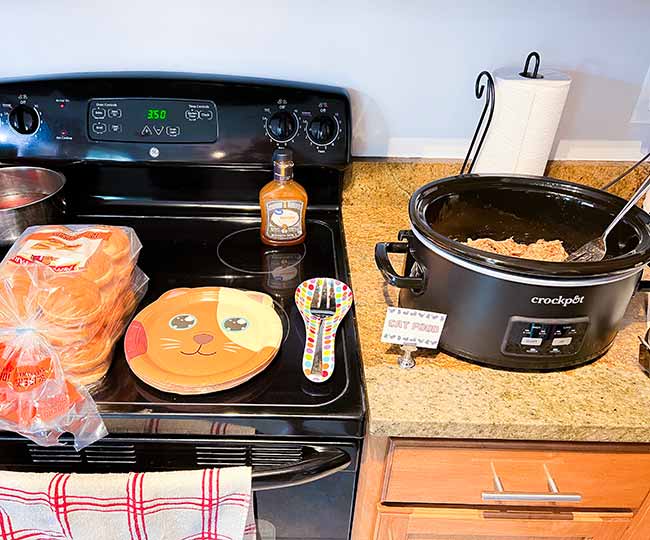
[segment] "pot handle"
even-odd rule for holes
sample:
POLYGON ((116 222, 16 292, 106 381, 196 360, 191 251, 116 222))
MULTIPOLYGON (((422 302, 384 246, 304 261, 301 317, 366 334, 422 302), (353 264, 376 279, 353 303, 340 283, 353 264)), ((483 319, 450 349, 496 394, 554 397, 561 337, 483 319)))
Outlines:
POLYGON ((418 290, 424 288, 424 277, 409 277, 399 275, 394 268, 387 254, 392 253, 403 254, 408 253, 409 247, 408 242, 381 242, 376 244, 375 251, 375 261, 385 280, 391 285, 400 288, 406 288, 418 290))

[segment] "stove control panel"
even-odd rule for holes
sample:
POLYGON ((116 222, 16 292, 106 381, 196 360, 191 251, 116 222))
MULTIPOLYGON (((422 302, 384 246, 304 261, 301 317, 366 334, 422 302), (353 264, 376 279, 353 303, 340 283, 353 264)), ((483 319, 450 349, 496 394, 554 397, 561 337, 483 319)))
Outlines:
POLYGON ((578 353, 582 345, 589 322, 589 318, 585 317, 561 319, 533 319, 516 316, 510 318, 501 349, 503 354, 515 356, 570 356, 578 353))
POLYGON ((218 136, 218 126, 217 107, 213 101, 169 99, 113 98, 104 98, 89 100, 87 120, 88 136, 91 140, 125 142, 180 143, 211 143, 216 141, 218 136))
POLYGON ((156 74, 131 72, 51 76, 0 81, 0 162, 17 163, 23 159, 34 160, 88 161, 131 163, 190 163, 270 169, 272 153, 278 148, 290 147, 297 167, 333 168, 340 171, 351 165, 351 121, 350 100, 346 90, 339 88, 281 81, 194 74, 156 74))

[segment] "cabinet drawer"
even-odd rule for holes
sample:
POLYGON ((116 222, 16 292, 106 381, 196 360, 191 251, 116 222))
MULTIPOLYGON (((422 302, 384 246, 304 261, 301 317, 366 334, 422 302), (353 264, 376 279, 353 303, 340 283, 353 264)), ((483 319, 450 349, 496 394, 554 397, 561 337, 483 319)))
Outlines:
POLYGON ((598 513, 573 513, 555 515, 550 512, 546 514, 528 515, 520 513, 512 513, 512 515, 492 516, 487 512, 468 509, 432 509, 380 507, 375 534, 375 540, 618 540, 629 524, 632 514, 598 513))
POLYGON ((599 451, 596 445, 575 445, 559 450, 543 444, 480 444, 474 443, 461 447, 456 443, 452 447, 430 441, 402 440, 391 440, 382 502, 443 504, 541 506, 616 509, 634 509, 639 507, 650 488, 650 453, 630 451, 599 451))

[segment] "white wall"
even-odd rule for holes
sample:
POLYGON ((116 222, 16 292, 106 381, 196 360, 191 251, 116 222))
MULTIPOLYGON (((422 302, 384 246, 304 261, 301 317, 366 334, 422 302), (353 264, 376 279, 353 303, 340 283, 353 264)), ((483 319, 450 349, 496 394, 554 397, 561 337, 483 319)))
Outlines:
POLYGON ((53 72, 108 70, 174 70, 274 77, 347 86, 353 97, 355 121, 354 155, 387 156, 455 157, 463 154, 482 105, 473 96, 473 79, 481 69, 520 63, 531 49, 541 51, 543 64, 571 72, 574 82, 560 129, 556 156, 562 158, 633 159, 650 140, 650 125, 629 123, 650 63, 650 0, 446 0, 362 1, 262 0, 233 2, 188 0, 74 1, 70 0, 7 2, 0 3, 0 77, 53 72))

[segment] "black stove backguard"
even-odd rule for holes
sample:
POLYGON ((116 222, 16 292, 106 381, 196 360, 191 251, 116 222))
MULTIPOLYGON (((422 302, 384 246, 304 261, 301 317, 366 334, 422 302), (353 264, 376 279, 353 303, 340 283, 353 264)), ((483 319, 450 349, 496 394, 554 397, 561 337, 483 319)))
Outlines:
POLYGON ((255 79, 240 79, 189 74, 133 73, 105 73, 93 75, 68 75, 25 80, 0 80, 0 104, 4 138, 0 145, 2 159, 30 158, 108 163, 142 163, 152 166, 174 163, 187 164, 268 166, 272 152, 278 146, 291 146, 296 164, 342 170, 350 164, 351 129, 349 100, 345 91, 331 87, 255 79), (184 140, 185 133, 195 131, 200 124, 214 126, 208 136, 184 140), (209 103, 211 118, 196 117, 193 111, 209 103), (128 104, 134 101, 140 103, 136 108, 128 104))
POLYGON ((329 382, 319 385, 307 381, 300 370, 305 330, 292 297, 300 281, 325 274, 349 282, 340 211, 341 191, 350 169, 351 122, 349 98, 342 89, 296 83, 187 74, 111 73, 0 81, 0 164, 5 165, 40 165, 65 173, 66 221, 76 223, 106 223, 133 227, 144 245, 139 264, 151 279, 148 293, 139 309, 172 287, 227 286, 259 290, 272 295, 285 326, 285 341, 270 367, 246 383, 228 391, 200 396, 180 396, 161 392, 139 381, 129 370, 119 343, 113 365, 103 384, 93 394, 111 435, 78 453, 69 444, 43 449, 13 434, 0 433, 0 469, 89 472, 176 469, 247 464, 253 466, 258 516, 265 531, 270 525, 277 538, 345 538, 349 535, 359 453, 364 432, 365 404, 354 310, 349 313, 339 331, 336 345, 337 367, 329 382), (306 244, 291 248, 271 248, 259 242, 258 190, 272 178, 271 156, 275 148, 288 146, 294 151, 295 177, 309 192, 306 244), (283 497, 273 495, 279 487, 283 497))

